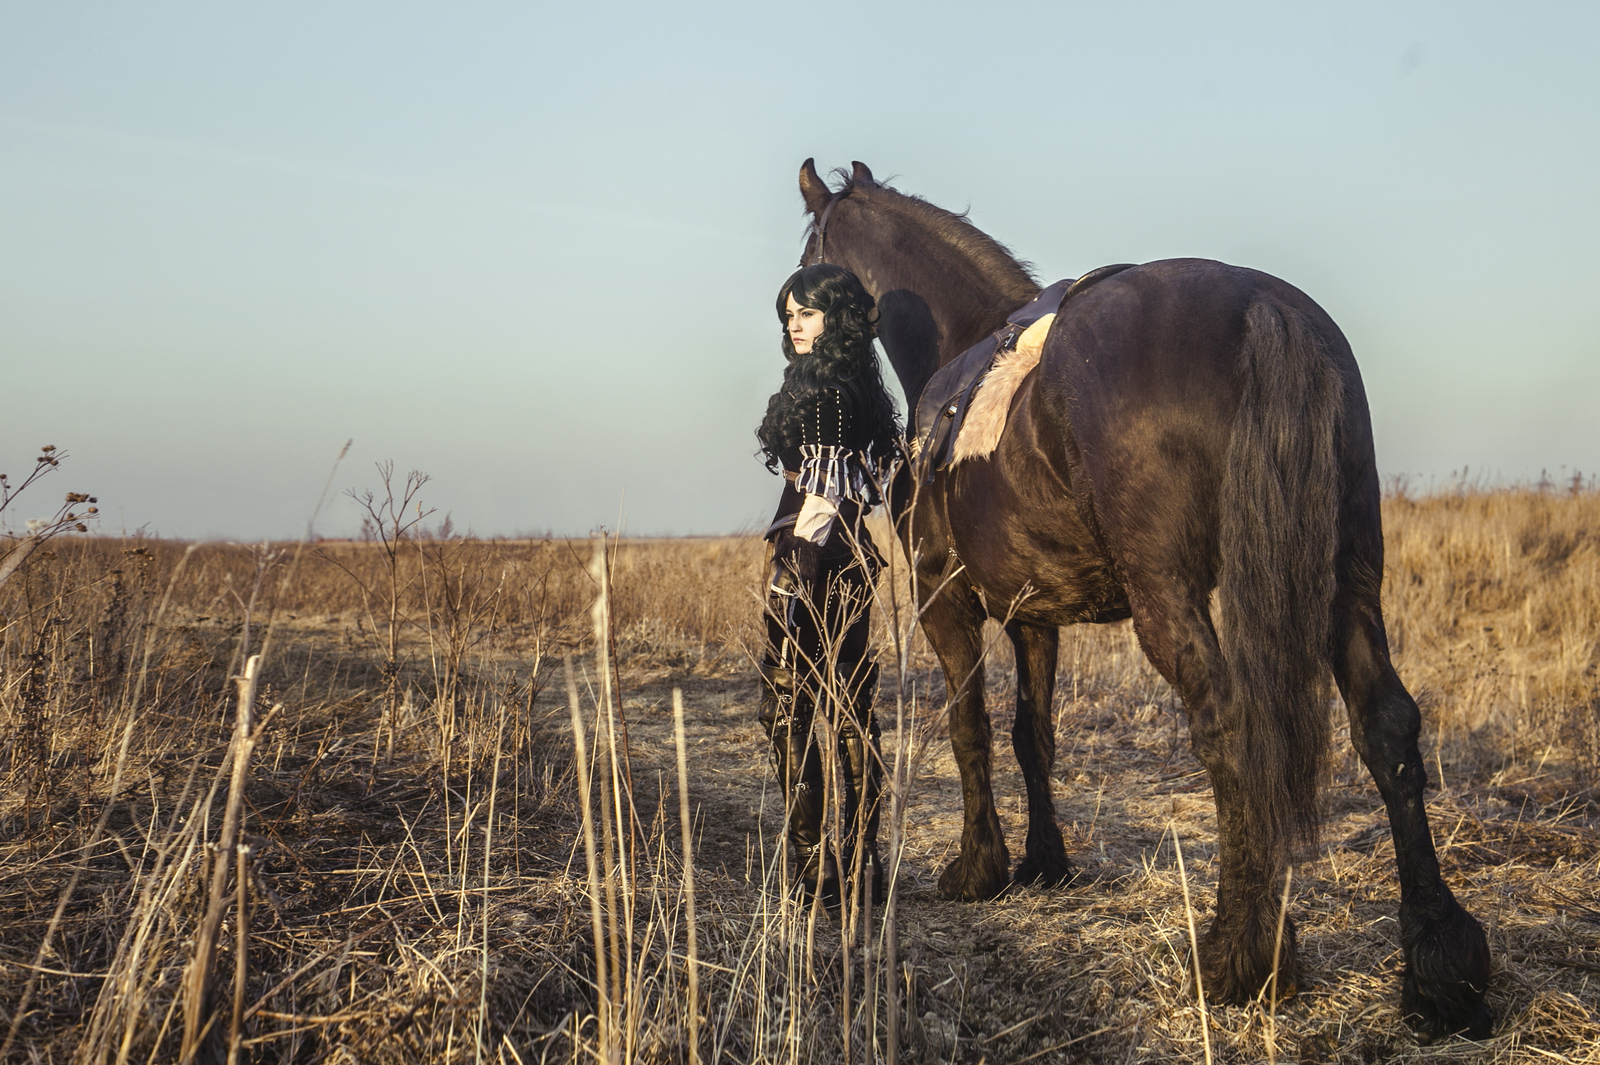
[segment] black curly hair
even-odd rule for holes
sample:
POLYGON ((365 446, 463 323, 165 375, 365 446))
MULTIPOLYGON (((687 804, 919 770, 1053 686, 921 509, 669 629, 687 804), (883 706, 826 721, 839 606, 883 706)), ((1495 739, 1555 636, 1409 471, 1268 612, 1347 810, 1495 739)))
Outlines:
POLYGON ((756 434, 768 469, 779 471, 782 453, 796 451, 801 443, 800 422, 806 399, 823 388, 837 388, 850 398, 856 415, 860 450, 869 449, 880 465, 894 454, 901 431, 894 402, 885 387, 873 343, 877 318, 874 300, 854 274, 837 265, 822 263, 801 268, 788 278, 777 295, 776 308, 782 330, 782 348, 788 363, 781 388, 769 398, 766 414, 756 434), (796 353, 787 329, 787 304, 791 294, 797 304, 824 312, 824 329, 807 354, 796 353))

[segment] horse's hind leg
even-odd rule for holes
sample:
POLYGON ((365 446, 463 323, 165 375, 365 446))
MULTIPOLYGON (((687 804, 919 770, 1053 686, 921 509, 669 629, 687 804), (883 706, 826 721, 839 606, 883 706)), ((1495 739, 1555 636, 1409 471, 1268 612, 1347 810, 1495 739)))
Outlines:
MULTIPOLYGON (((992 723, 983 703, 984 677, 981 634, 984 614, 969 588, 948 587, 923 608, 922 627, 941 662, 949 694, 949 735, 962 786, 964 819, 959 855, 940 875, 939 888, 944 897, 972 901, 990 899, 1001 893, 1009 883, 1010 859, 994 804, 992 785, 992 723)), ((937 576, 924 587, 938 587, 937 576)))
POLYGON ((1390 821, 1401 888, 1399 931, 1405 962, 1402 989, 1402 1014, 1419 1038, 1428 1041, 1462 1030, 1477 1040, 1489 1036, 1493 1020, 1484 998, 1490 967, 1490 951, 1481 925, 1457 903, 1441 876, 1423 801, 1427 773, 1418 747, 1421 719, 1419 710, 1392 667, 1379 605, 1377 568, 1369 563, 1350 563, 1342 568, 1340 589, 1335 602, 1333 661, 1335 676, 1348 708, 1352 742, 1382 794, 1390 821))
POLYGON ((1205 996, 1218 1003, 1243 1004, 1266 990, 1276 966, 1279 998, 1291 996, 1297 987, 1297 942, 1293 920, 1285 916, 1281 947, 1278 942, 1278 921, 1286 857, 1283 843, 1263 834, 1249 820, 1241 745, 1246 732, 1242 708, 1228 696, 1230 683, 1204 591, 1174 581, 1131 581, 1129 591, 1135 627, 1146 655, 1182 697, 1189 723, 1192 749, 1207 770, 1216 804, 1220 865, 1215 918, 1198 943, 1205 996))
POLYGON ((1071 879, 1075 872, 1066 854, 1052 796, 1050 775, 1055 757, 1054 721, 1051 714, 1058 656, 1059 630, 1056 626, 1027 625, 1013 621, 1005 627, 1015 649, 1017 672, 1016 710, 1012 736, 1013 747, 1024 778, 1028 800, 1029 822, 1024 856, 1014 875, 1017 883, 1040 883, 1053 887, 1071 879))

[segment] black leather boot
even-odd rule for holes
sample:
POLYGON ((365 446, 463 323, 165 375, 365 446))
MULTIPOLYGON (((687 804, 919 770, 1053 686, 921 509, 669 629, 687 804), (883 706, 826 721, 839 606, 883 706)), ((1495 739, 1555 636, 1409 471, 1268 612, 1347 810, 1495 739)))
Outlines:
POLYGON ((811 740, 814 701, 796 686, 793 671, 775 663, 763 662, 760 669, 763 683, 762 701, 758 716, 772 744, 773 755, 785 803, 789 842, 793 849, 796 879, 808 897, 820 890, 827 904, 834 904, 839 896, 839 872, 823 845, 824 804, 822 767, 819 753, 811 740))
POLYGON ((885 876, 877 846, 877 838, 881 813, 882 767, 879 726, 872 707, 879 673, 876 663, 862 663, 854 672, 849 711, 840 716, 839 734, 841 763, 846 777, 845 833, 846 875, 854 886, 858 872, 862 886, 869 885, 874 905, 881 905, 885 898, 885 876))

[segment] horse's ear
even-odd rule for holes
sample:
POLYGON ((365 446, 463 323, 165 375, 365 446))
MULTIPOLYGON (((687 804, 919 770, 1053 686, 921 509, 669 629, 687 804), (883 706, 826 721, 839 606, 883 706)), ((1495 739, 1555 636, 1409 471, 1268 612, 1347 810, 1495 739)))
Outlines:
POLYGON ((807 208, 813 215, 820 216, 832 196, 832 192, 817 172, 812 158, 808 158, 802 165, 799 174, 799 188, 807 208))
POLYGON ((863 163, 859 161, 852 161, 852 184, 871 187, 877 184, 869 168, 863 163))

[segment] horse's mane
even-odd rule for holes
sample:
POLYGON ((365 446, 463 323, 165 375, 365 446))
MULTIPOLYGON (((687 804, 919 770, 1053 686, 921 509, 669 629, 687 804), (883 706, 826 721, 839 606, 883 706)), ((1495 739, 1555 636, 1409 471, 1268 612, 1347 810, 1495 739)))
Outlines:
MULTIPOLYGON (((852 173, 841 168, 830 175, 840 181, 836 192, 840 199, 855 193, 874 202, 873 207, 910 219, 972 264, 983 276, 1021 303, 1033 297, 1040 288, 1033 264, 1018 258, 1007 246, 976 227, 969 219, 966 211, 957 213, 938 206, 919 196, 899 191, 886 183, 873 180, 856 180, 852 173)), ((813 233, 817 224, 813 218, 813 233)))

